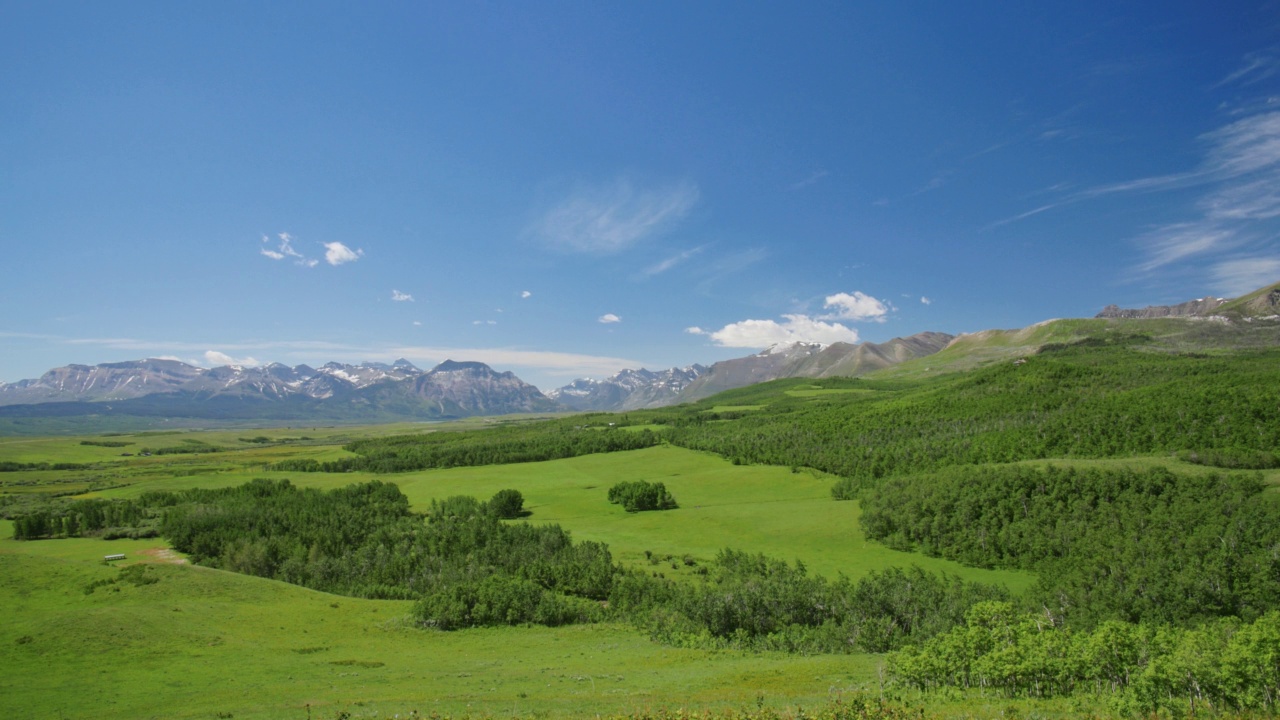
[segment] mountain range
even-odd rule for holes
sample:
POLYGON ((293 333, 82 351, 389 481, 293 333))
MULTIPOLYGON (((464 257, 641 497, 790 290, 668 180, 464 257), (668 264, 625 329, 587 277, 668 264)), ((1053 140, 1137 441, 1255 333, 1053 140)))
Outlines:
POLYGON ((483 363, 446 361, 425 372, 404 358, 391 363, 303 365, 225 366, 206 369, 166 358, 54 368, 36 379, 0 384, 0 417, 126 416, 230 420, 357 421, 428 420, 473 416, 564 411, 625 411, 693 401, 724 391, 778 378, 856 376, 872 373, 945 372, 1033 352, 1042 345, 1122 332, 1143 334, 1154 347, 1177 350, 1280 345, 1280 287, 1278 283, 1233 300, 1209 297, 1169 306, 1123 309, 1111 304, 1091 320, 1051 320, 1018 330, 992 330, 957 336, 932 331, 879 343, 785 343, 742 358, 666 370, 628 369, 602 380, 580 379, 545 394, 509 372, 498 372, 483 363))

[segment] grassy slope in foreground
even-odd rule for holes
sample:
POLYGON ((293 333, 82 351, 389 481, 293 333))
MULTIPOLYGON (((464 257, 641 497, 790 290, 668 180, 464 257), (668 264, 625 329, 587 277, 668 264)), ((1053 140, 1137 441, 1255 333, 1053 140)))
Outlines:
MULTIPOLYGON (((410 629, 403 620, 411 603, 338 597, 261 579, 190 566, 159 565, 147 571, 159 579, 155 584, 105 586, 86 596, 82 588, 95 580, 114 578, 118 572, 99 563, 104 547, 134 553, 141 548, 87 539, 22 543, 0 539, 0 603, 8 610, 0 635, 0 707, 6 717, 209 718, 225 712, 236 718, 304 718, 309 703, 316 718, 333 718, 343 709, 358 717, 438 713, 589 715, 667 707, 753 706, 759 692, 772 704, 814 706, 862 683, 875 684, 878 656, 796 656, 683 650, 658 645, 630 629, 608 626, 503 628, 446 633, 410 629)), ((9 523, 3 522, 0 534, 10 535, 9 523)))

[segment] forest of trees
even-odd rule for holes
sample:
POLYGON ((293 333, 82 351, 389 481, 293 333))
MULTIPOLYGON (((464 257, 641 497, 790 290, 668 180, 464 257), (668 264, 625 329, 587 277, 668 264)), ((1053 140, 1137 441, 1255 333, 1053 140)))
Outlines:
MULTIPOLYGON (((1046 350, 1020 365, 1010 363, 915 383, 843 380, 866 392, 828 395, 819 401, 781 400, 725 423, 692 412, 660 411, 651 422, 665 423, 663 437, 674 445, 714 452, 737 462, 816 468, 842 477, 837 496, 850 497, 890 476, 928 472, 951 466, 1052 458, 1102 458, 1185 451, 1271 452, 1280 445, 1280 409, 1272 389, 1280 385, 1280 351, 1259 351, 1212 357, 1142 352, 1124 347, 1069 346, 1046 350)), ((770 386, 749 389, 760 397, 770 386)))
POLYGON ((488 465, 551 460, 590 454, 640 449, 660 443, 658 435, 648 430, 632 431, 614 427, 584 427, 579 419, 577 424, 561 421, 503 427, 467 432, 438 432, 361 440, 348 444, 344 448, 357 456, 330 461, 319 461, 312 459, 291 459, 275 463, 270 469, 294 472, 340 472, 363 471, 386 473, 414 471, 422 469, 488 465))
POLYGON ((1127 715, 1163 712, 1176 716, 1243 710, 1274 714, 1280 701, 1280 612, 1269 612, 1248 625, 1232 618, 1191 626, 1107 621, 1088 631, 1075 631, 1052 622, 1042 614, 1020 612, 1009 602, 982 602, 969 609, 965 623, 920 644, 912 644, 889 656, 888 669, 900 683, 927 691, 945 687, 989 689, 1009 696, 1051 697, 1083 692, 1110 695, 1113 707, 1127 715))
POLYGON ((1224 616, 1252 620, 1280 606, 1280 504, 1257 475, 1176 474, 1166 469, 1090 469, 1005 465, 955 468, 933 474, 892 478, 863 494, 861 524, 868 536, 900 550, 916 550, 979 567, 1019 568, 1037 571, 1039 579, 1032 601, 1075 627, 1091 627, 1106 620, 1187 624, 1224 616))
POLYGON ((31 511, 16 514, 13 519, 13 538, 19 540, 31 540, 48 538, 98 536, 110 539, 121 537, 153 537, 157 535, 155 516, 144 504, 125 500, 82 499, 56 505, 48 504, 31 511))

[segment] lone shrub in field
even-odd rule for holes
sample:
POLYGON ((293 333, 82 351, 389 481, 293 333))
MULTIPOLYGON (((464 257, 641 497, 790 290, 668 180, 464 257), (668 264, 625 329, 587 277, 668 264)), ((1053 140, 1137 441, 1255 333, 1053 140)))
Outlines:
POLYGON ((520 517, 523 513, 523 496, 519 491, 512 489, 505 489, 497 492, 488 503, 498 517, 506 519, 512 519, 520 517))
POLYGON ((669 493, 662 482, 651 483, 646 481, 620 482, 611 487, 608 494, 609 503, 621 504, 627 512, 632 512, 673 509, 678 507, 674 497, 669 493))

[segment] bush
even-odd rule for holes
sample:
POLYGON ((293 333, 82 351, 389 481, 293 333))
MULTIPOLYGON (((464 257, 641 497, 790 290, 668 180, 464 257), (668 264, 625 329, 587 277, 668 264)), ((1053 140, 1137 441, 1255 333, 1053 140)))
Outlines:
POLYGON ((610 488, 608 495, 609 502, 615 504, 621 504, 627 512, 632 512, 673 509, 678 507, 674 497, 669 493, 662 482, 652 483, 646 481, 621 482, 610 488))
POLYGON ((506 519, 514 519, 522 516, 524 512, 523 507, 523 496, 519 491, 512 489, 505 489, 497 492, 489 502, 489 506, 498 517, 506 519))

